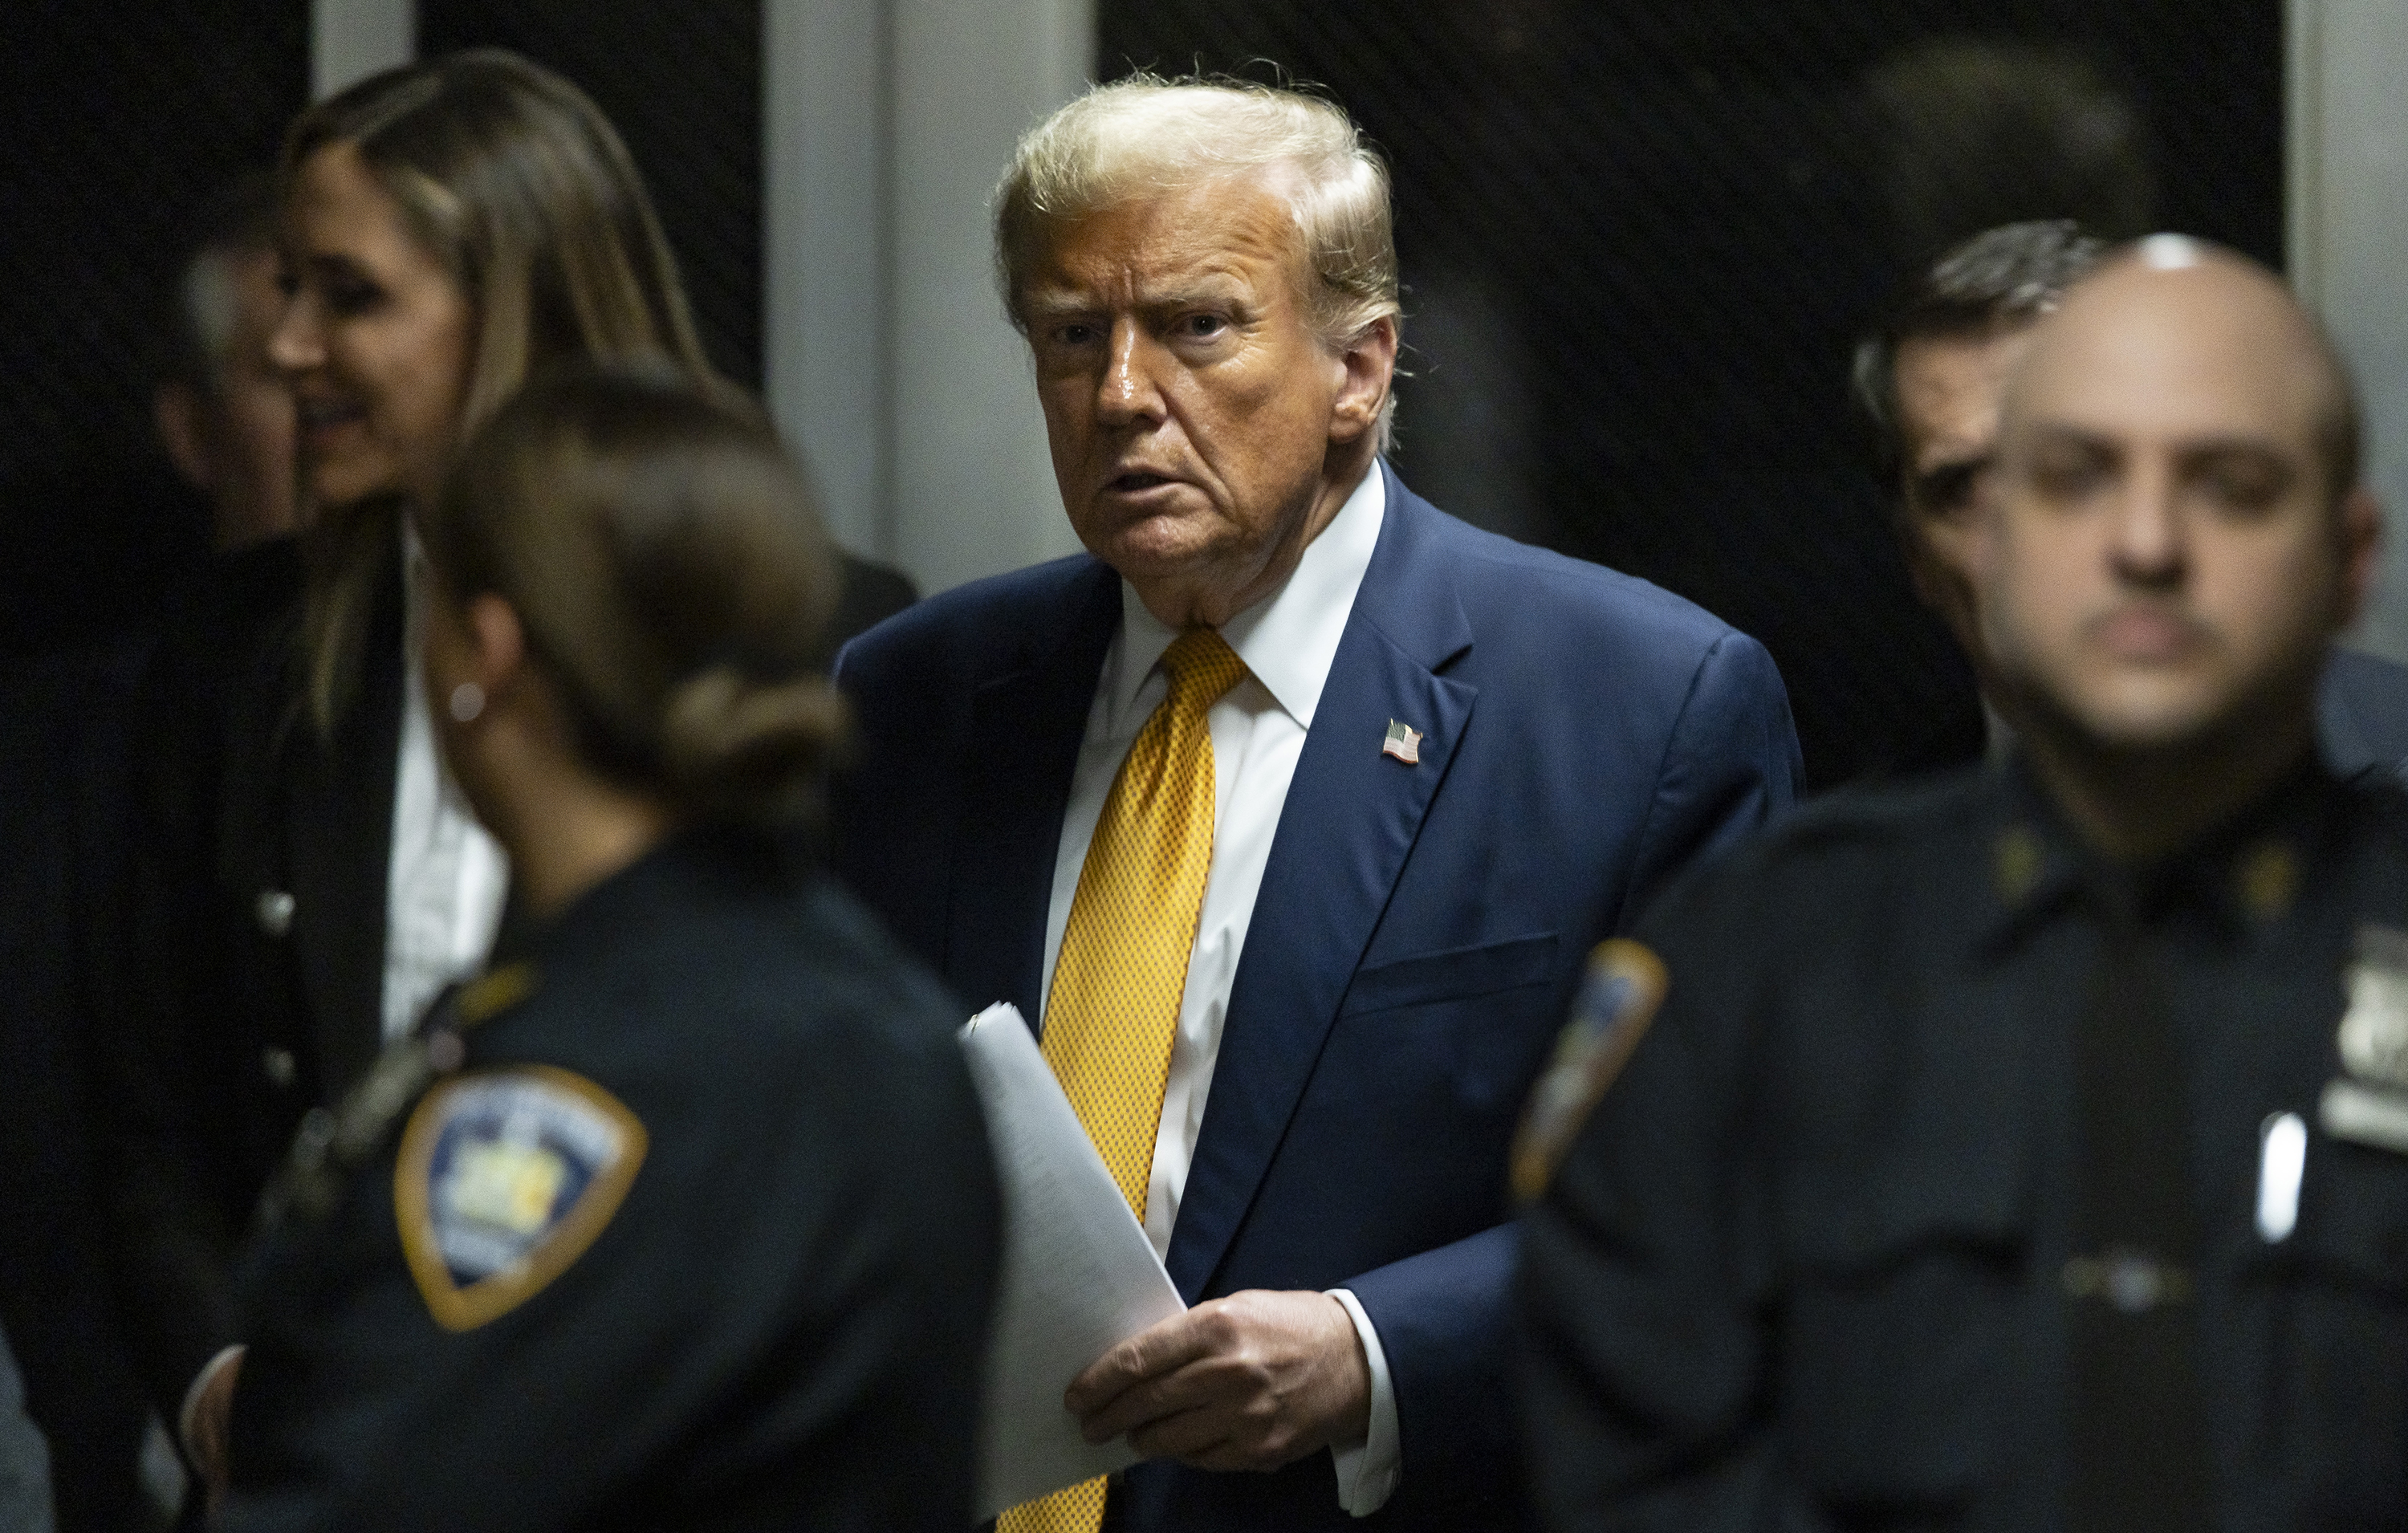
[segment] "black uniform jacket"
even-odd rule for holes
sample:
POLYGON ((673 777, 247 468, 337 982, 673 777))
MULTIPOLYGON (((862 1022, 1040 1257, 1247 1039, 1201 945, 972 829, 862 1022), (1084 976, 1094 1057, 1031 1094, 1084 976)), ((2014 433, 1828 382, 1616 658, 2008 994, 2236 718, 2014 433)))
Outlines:
MULTIPOLYGON (((2050 1528, 2061 1526, 2066 1469, 2073 1037, 2100 947, 2075 845, 2017 769, 1813 806, 1680 893, 1641 928, 1670 974, 1666 1004, 1530 1218, 1524 1279, 1525 1403, 1539 1497, 1550 1526, 1570 1528, 2050 1528)), ((2408 928, 2408 803, 2392 785, 2341 783, 2304 770, 2225 831, 2162 869, 2168 902, 2154 919, 2189 1098, 2188 1162, 2204 1240, 2196 1312, 2222 1529, 2408 1527, 2408 1155, 2332 1138, 2319 1124, 2319 1096, 2345 1069, 2335 1042, 2358 925, 2408 928), (2294 1223, 2271 1239, 2258 1221, 2263 1125, 2288 1111, 2308 1126, 2294 1223)))
POLYGON ((228 1529, 926 1528, 956 1533, 970 1522, 972 1421, 995 1273, 998 1209, 982 1122, 954 1038, 960 1011, 824 877, 781 873, 765 848, 700 835, 675 841, 593 890, 493 973, 504 985, 497 1011, 465 1032, 466 1057, 420 1098, 401 1100, 324 1217, 294 1213, 265 1238, 244 1277, 247 1355, 236 1397, 228 1529), (555 1189, 565 1213, 515 1264, 481 1252, 522 1213, 540 1231, 555 1189), (576 1147, 595 1127, 619 1136, 620 1159, 576 1147), (507 1103, 486 1118, 457 1103, 507 1103))

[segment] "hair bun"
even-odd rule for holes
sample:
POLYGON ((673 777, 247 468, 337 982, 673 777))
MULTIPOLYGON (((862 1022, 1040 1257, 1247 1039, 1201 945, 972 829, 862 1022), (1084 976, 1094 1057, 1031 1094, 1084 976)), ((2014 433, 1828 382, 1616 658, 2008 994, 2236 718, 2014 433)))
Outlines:
POLYGON ((850 710, 828 679, 813 674, 774 683, 749 681, 728 666, 715 665, 674 686, 661 724, 661 761, 687 808, 706 817, 777 825, 806 820, 816 804, 821 778, 846 727, 850 710))

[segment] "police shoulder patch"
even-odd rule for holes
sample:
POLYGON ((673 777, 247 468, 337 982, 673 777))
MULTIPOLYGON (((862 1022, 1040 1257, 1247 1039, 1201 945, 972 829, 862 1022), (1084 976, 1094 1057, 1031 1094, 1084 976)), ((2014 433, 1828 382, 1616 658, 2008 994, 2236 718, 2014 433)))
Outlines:
POLYGON ((1651 950, 1630 939, 1612 938, 1598 944, 1592 953, 1568 1024, 1559 1036, 1553 1060, 1541 1078, 1526 1108, 1513 1148, 1511 1175, 1514 1192, 1525 1202, 1541 1196, 1577 1135, 1643 1036, 1665 996, 1669 981, 1663 964, 1651 950))
POLYGON ((448 1330, 464 1331, 490 1323, 540 1290, 578 1259, 616 1213, 647 1151, 644 1125, 615 1097, 584 1077, 551 1067, 521 1066, 455 1077, 437 1085, 417 1106, 403 1134, 394 1185, 399 1233, 409 1268, 434 1319, 448 1330))

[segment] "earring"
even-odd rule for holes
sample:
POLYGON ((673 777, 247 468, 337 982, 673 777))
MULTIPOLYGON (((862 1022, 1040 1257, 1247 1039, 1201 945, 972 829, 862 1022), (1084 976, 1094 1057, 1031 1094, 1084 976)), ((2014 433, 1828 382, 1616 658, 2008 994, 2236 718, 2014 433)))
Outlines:
POLYGON ((463 682, 453 689, 449 701, 449 711, 455 721, 464 724, 474 721, 482 713, 485 704, 485 695, 480 686, 474 682, 463 682))

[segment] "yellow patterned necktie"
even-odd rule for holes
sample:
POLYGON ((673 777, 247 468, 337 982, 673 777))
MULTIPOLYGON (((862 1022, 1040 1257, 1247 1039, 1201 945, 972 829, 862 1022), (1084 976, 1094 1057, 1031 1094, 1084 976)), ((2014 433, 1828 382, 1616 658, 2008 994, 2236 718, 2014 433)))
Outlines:
MULTIPOLYGON (((1208 709, 1246 674, 1244 664, 1212 628, 1182 632, 1162 657, 1169 692, 1140 729, 1110 790, 1079 878, 1046 1008, 1041 1052, 1132 1211, 1143 1220, 1169 1057, 1211 858, 1215 809, 1214 764, 1207 719, 1208 709)), ((1107 1481, 1097 1478, 1003 1512, 997 1533, 1095 1533, 1101 1524, 1107 1481)))

